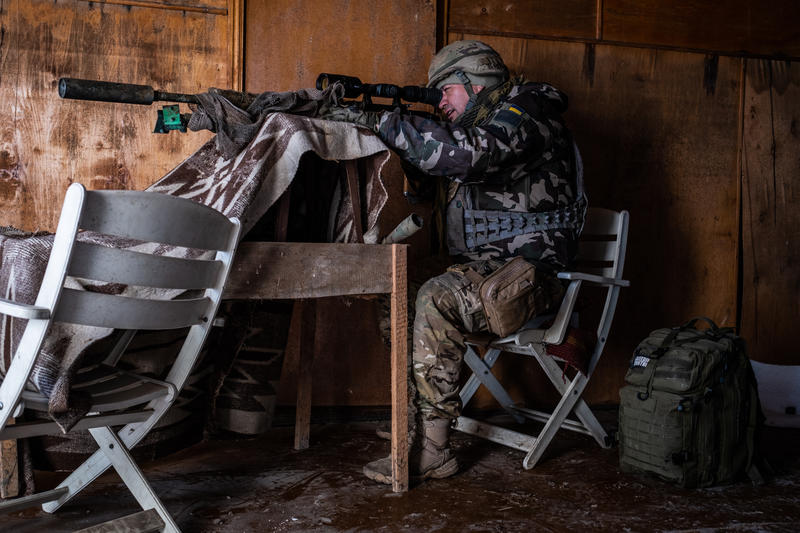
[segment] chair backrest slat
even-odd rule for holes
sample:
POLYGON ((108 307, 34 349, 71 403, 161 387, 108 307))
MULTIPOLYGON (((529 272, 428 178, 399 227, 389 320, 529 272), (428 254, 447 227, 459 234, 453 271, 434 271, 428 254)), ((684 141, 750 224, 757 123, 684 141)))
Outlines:
POLYGON ((620 215, 618 212, 603 208, 590 208, 587 209, 587 214, 584 226, 583 235, 617 235, 619 228, 619 219, 620 215))
POLYGON ((214 318, 205 314, 209 312, 210 299, 204 297, 191 299, 163 300, 151 300, 63 288, 60 301, 54 314, 54 320, 61 322, 111 328, 147 330, 160 329, 170 329, 191 326, 209 321, 214 318))
POLYGON ((585 263, 577 262, 573 266, 573 270, 578 272, 612 278, 614 275, 614 270, 613 266, 605 266, 607 267, 590 265, 585 263))
POLYGON ((198 289, 214 286, 224 268, 221 262, 213 260, 197 260, 155 255, 82 242, 78 242, 75 247, 67 273, 71 276, 89 280, 148 287, 182 289, 198 289))
POLYGON ((612 262, 616 260, 618 247, 616 240, 612 241, 582 241, 579 245, 579 250, 577 259, 579 261, 612 262))
POLYGON ((627 235, 627 211, 618 212, 602 208, 588 208, 587 214, 574 267, 577 271, 613 278, 621 276, 622 268, 624 264, 627 235))
POLYGON ((80 228, 110 235, 193 248, 212 250, 226 249, 227 243, 225 232, 209 231, 220 225, 226 225, 230 222, 223 214, 207 206, 189 201, 175 202, 176 197, 141 191, 86 191, 86 204, 80 220, 80 228))

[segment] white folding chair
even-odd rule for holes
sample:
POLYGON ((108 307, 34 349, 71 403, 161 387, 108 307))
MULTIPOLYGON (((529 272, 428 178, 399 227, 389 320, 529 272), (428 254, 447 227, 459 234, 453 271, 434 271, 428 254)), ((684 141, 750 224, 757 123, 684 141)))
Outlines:
MULTIPOLYGON (((47 412, 49 399, 25 386, 50 326, 58 322, 125 330, 104 363, 80 370, 71 389, 91 394, 92 406, 72 430, 88 429, 101 448, 53 490, 3 502, 0 510, 8 511, 41 503, 44 511, 53 512, 112 466, 143 509, 165 531, 178 531, 177 525, 151 487, 129 452, 154 426, 175 400, 189 375, 213 321, 231 265, 240 230, 239 221, 190 200, 152 192, 132 191, 88 191, 76 183, 68 188, 49 259, 35 306, 0 300, 0 313, 29 320, 10 367, 0 385, 0 441, 61 432, 52 420, 6 424, 11 416, 18 416, 26 409, 47 412), (114 367, 136 331, 188 328, 188 333, 176 359, 163 381, 138 375, 114 367), (66 288, 65 277, 156 289, 135 291, 135 297, 66 288), (76 238, 80 229, 142 242, 140 246, 115 248, 76 238), (165 247, 149 242, 178 247, 186 253, 164 254, 165 247), (165 298, 165 294, 182 295, 179 299, 165 298), (124 425, 117 433, 110 427, 124 425)), ((114 527, 126 529, 124 518, 114 527)))
POLYGON ((581 396, 597 365, 607 340, 615 310, 620 288, 630 286, 622 277, 626 248, 628 224, 628 211, 619 212, 598 208, 589 208, 581 239, 576 265, 580 271, 558 273, 559 279, 570 280, 564 298, 550 326, 544 330, 542 318, 534 319, 513 335, 491 341, 483 358, 477 356, 476 345, 469 342, 464 361, 473 372, 460 392, 462 405, 466 405, 482 383, 504 409, 520 424, 529 419, 545 423, 539 434, 535 436, 504 428, 463 416, 455 421, 454 429, 502 444, 527 453, 522 464, 526 470, 534 467, 558 430, 562 428, 591 435, 603 447, 610 447, 608 436, 581 396), (564 342, 568 327, 574 321, 573 312, 579 291, 583 283, 605 287, 605 303, 596 332, 596 342, 589 360, 587 373, 576 372, 571 380, 565 381, 566 372, 555 358, 547 354, 547 345, 558 345, 564 342), (535 358, 562 397, 555 409, 549 413, 526 408, 515 404, 508 393, 490 370, 503 352, 527 355, 535 358), (566 418, 573 411, 577 420, 566 418))

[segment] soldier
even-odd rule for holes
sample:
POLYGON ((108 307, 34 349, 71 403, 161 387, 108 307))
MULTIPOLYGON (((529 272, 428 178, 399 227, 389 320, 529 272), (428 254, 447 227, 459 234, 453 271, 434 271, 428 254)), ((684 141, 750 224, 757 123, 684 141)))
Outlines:
MULTIPOLYGON (((458 463, 448 444, 451 422, 460 415, 459 378, 465 351, 465 334, 489 330, 478 288, 481 279, 497 271, 516 256, 536 265, 535 306, 529 299, 520 304, 519 313, 527 319, 557 303, 564 291, 553 272, 566 267, 574 256, 586 206, 580 176, 580 159, 561 115, 567 108, 567 96, 549 84, 529 82, 520 76, 511 78, 501 56, 489 46, 479 41, 460 41, 447 45, 434 56, 428 72, 428 86, 442 89, 443 96, 438 106, 449 123, 393 112, 371 113, 348 108, 333 108, 322 113, 322 118, 349 121, 369 127, 401 158, 427 175, 448 179, 446 206, 446 238, 450 254, 458 256, 461 262, 422 285, 417 295, 413 335, 413 375, 417 390, 414 400, 420 420, 411 448, 409 463, 411 480, 449 477, 458 471, 458 463)), ((379 482, 391 484, 391 463, 388 457, 366 464, 364 474, 379 482)))

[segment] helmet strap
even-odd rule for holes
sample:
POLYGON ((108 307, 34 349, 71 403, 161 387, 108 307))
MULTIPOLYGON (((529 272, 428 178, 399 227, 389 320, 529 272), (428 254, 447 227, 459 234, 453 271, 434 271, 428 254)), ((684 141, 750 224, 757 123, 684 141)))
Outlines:
POLYGON ((473 90, 472 83, 466 74, 462 71, 456 71, 454 74, 459 80, 463 85, 466 91, 469 98, 465 108, 465 111, 469 109, 474 106, 476 102, 477 96, 473 90))
POLYGON ((491 115, 492 110, 494 110, 501 99, 505 97, 515 85, 519 85, 523 83, 525 79, 518 77, 488 88, 484 88, 479 94, 475 95, 474 105, 469 106, 465 110, 456 120, 454 124, 461 127, 469 127, 478 126, 484 123, 491 115))

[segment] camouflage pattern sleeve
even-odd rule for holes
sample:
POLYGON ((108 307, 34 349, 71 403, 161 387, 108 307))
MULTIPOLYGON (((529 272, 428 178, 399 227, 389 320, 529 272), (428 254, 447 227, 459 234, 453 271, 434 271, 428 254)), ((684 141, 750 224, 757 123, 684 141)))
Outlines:
POLYGON ((552 142, 552 123, 535 120, 523 107, 512 102, 505 102, 494 111, 486 123, 479 127, 464 128, 415 116, 402 115, 396 112, 382 114, 375 130, 383 141, 406 161, 429 175, 444 176, 461 183, 500 183, 516 179, 513 172, 508 171, 514 167, 546 156, 552 142))

